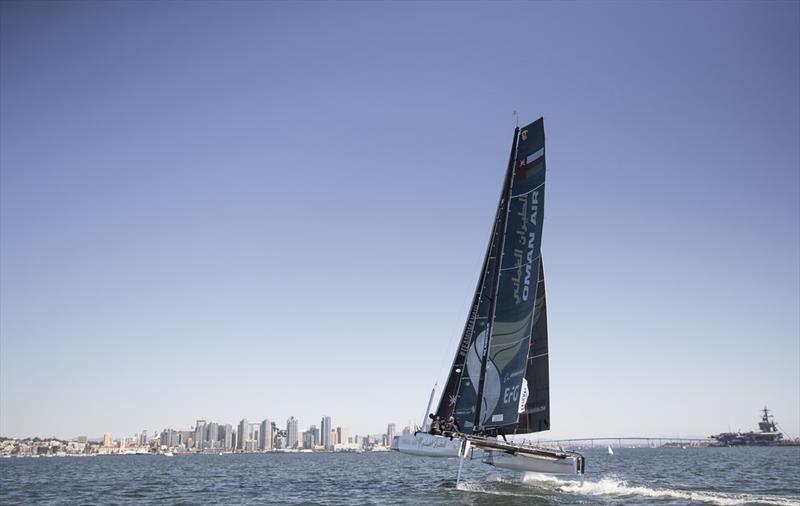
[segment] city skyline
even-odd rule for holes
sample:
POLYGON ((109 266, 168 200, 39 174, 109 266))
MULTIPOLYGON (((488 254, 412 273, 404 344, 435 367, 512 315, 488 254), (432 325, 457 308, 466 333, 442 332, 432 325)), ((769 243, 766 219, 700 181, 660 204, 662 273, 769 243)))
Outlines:
MULTIPOLYGON (((388 447, 397 432, 395 423, 389 423, 385 432, 370 432, 350 435, 347 425, 339 425, 327 431, 327 437, 323 439, 321 430, 313 423, 303 430, 297 417, 291 416, 286 420, 285 431, 265 417, 261 422, 251 423, 245 418, 235 424, 218 422, 212 419, 198 418, 193 425, 183 428, 166 427, 150 432, 146 429, 136 433, 114 437, 114 433, 107 431, 100 436, 91 436, 84 434, 69 437, 50 435, 45 436, 39 435, 16 436, 11 439, 46 439, 50 438, 67 441, 90 442, 102 442, 103 448, 118 445, 123 449, 127 446, 145 446, 155 441, 162 447, 170 448, 180 446, 192 451, 237 450, 254 452, 261 451, 300 449, 323 449, 332 452, 336 447, 353 448, 364 444, 361 440, 370 440, 380 434, 385 438, 378 443, 388 447)), ((320 427, 332 427, 331 416, 322 416, 320 427)), ((404 427, 403 432, 417 430, 414 425, 404 427)), ((0 438, 8 438, 5 434, 0 434, 0 438)))
POLYGON ((24 2, 0 1, 0 431, 3 435, 132 433, 199 419, 260 424, 265 416, 282 427, 290 415, 327 433, 319 414, 346 421, 351 434, 421 421, 433 384, 443 385, 465 323, 490 234, 515 125, 544 117, 548 174, 541 250, 547 270, 550 412, 549 438, 702 435, 754 427, 765 404, 791 437, 800 435, 800 56, 800 2, 403 3, 317 2, 24 2))

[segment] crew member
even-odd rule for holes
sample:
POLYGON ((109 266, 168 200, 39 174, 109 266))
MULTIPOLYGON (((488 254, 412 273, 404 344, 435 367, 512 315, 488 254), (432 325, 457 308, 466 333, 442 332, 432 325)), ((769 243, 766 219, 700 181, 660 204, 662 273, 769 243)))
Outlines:
POLYGON ((441 423, 438 417, 431 413, 429 417, 431 421, 430 424, 430 435, 440 435, 442 432, 441 427, 441 423))

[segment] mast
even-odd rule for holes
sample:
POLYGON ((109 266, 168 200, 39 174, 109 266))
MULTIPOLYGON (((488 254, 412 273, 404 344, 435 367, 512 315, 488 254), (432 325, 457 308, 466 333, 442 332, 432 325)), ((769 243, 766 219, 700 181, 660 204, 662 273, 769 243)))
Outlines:
POLYGON ((490 291, 490 308, 488 314, 488 326, 482 352, 482 362, 477 397, 474 425, 478 433, 482 427, 481 420, 483 396, 486 378, 486 370, 490 346, 499 283, 502 247, 505 235, 508 216, 508 208, 510 200, 511 181, 516 161, 518 139, 520 128, 516 127, 514 133, 511 152, 501 194, 501 223, 497 224, 498 229, 502 230, 496 249, 492 275, 492 287, 490 291))

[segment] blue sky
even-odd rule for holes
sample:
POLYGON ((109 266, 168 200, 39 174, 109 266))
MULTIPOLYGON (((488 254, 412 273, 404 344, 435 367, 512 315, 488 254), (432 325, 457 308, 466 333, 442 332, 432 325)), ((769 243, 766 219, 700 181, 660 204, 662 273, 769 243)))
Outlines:
POLYGON ((448 367, 474 290, 503 176, 517 109, 524 123, 545 116, 549 168, 543 246, 547 266, 553 437, 695 434, 752 428, 764 403, 792 436, 800 436, 800 31, 798 2, 664 3, 89 3, 3 2, 0 13, 0 433, 11 436, 100 434, 187 427, 199 416, 224 422, 296 416, 304 428, 326 415, 358 434, 421 418, 430 388, 448 367))

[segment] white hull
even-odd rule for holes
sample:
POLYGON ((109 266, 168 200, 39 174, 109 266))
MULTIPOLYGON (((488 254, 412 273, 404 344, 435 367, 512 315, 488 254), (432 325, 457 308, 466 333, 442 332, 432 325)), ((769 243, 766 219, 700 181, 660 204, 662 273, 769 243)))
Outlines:
POLYGON ((500 468, 526 472, 531 472, 553 474, 565 474, 572 475, 579 474, 578 465, 578 459, 572 456, 568 456, 564 458, 553 458, 542 456, 527 455, 519 453, 514 455, 505 452, 495 451, 486 451, 482 461, 487 464, 500 468))
POLYGON ((422 432, 418 432, 416 435, 404 434, 396 438, 398 451, 411 455, 431 457, 458 457, 462 440, 459 438, 450 439, 449 437, 437 436, 422 432))

